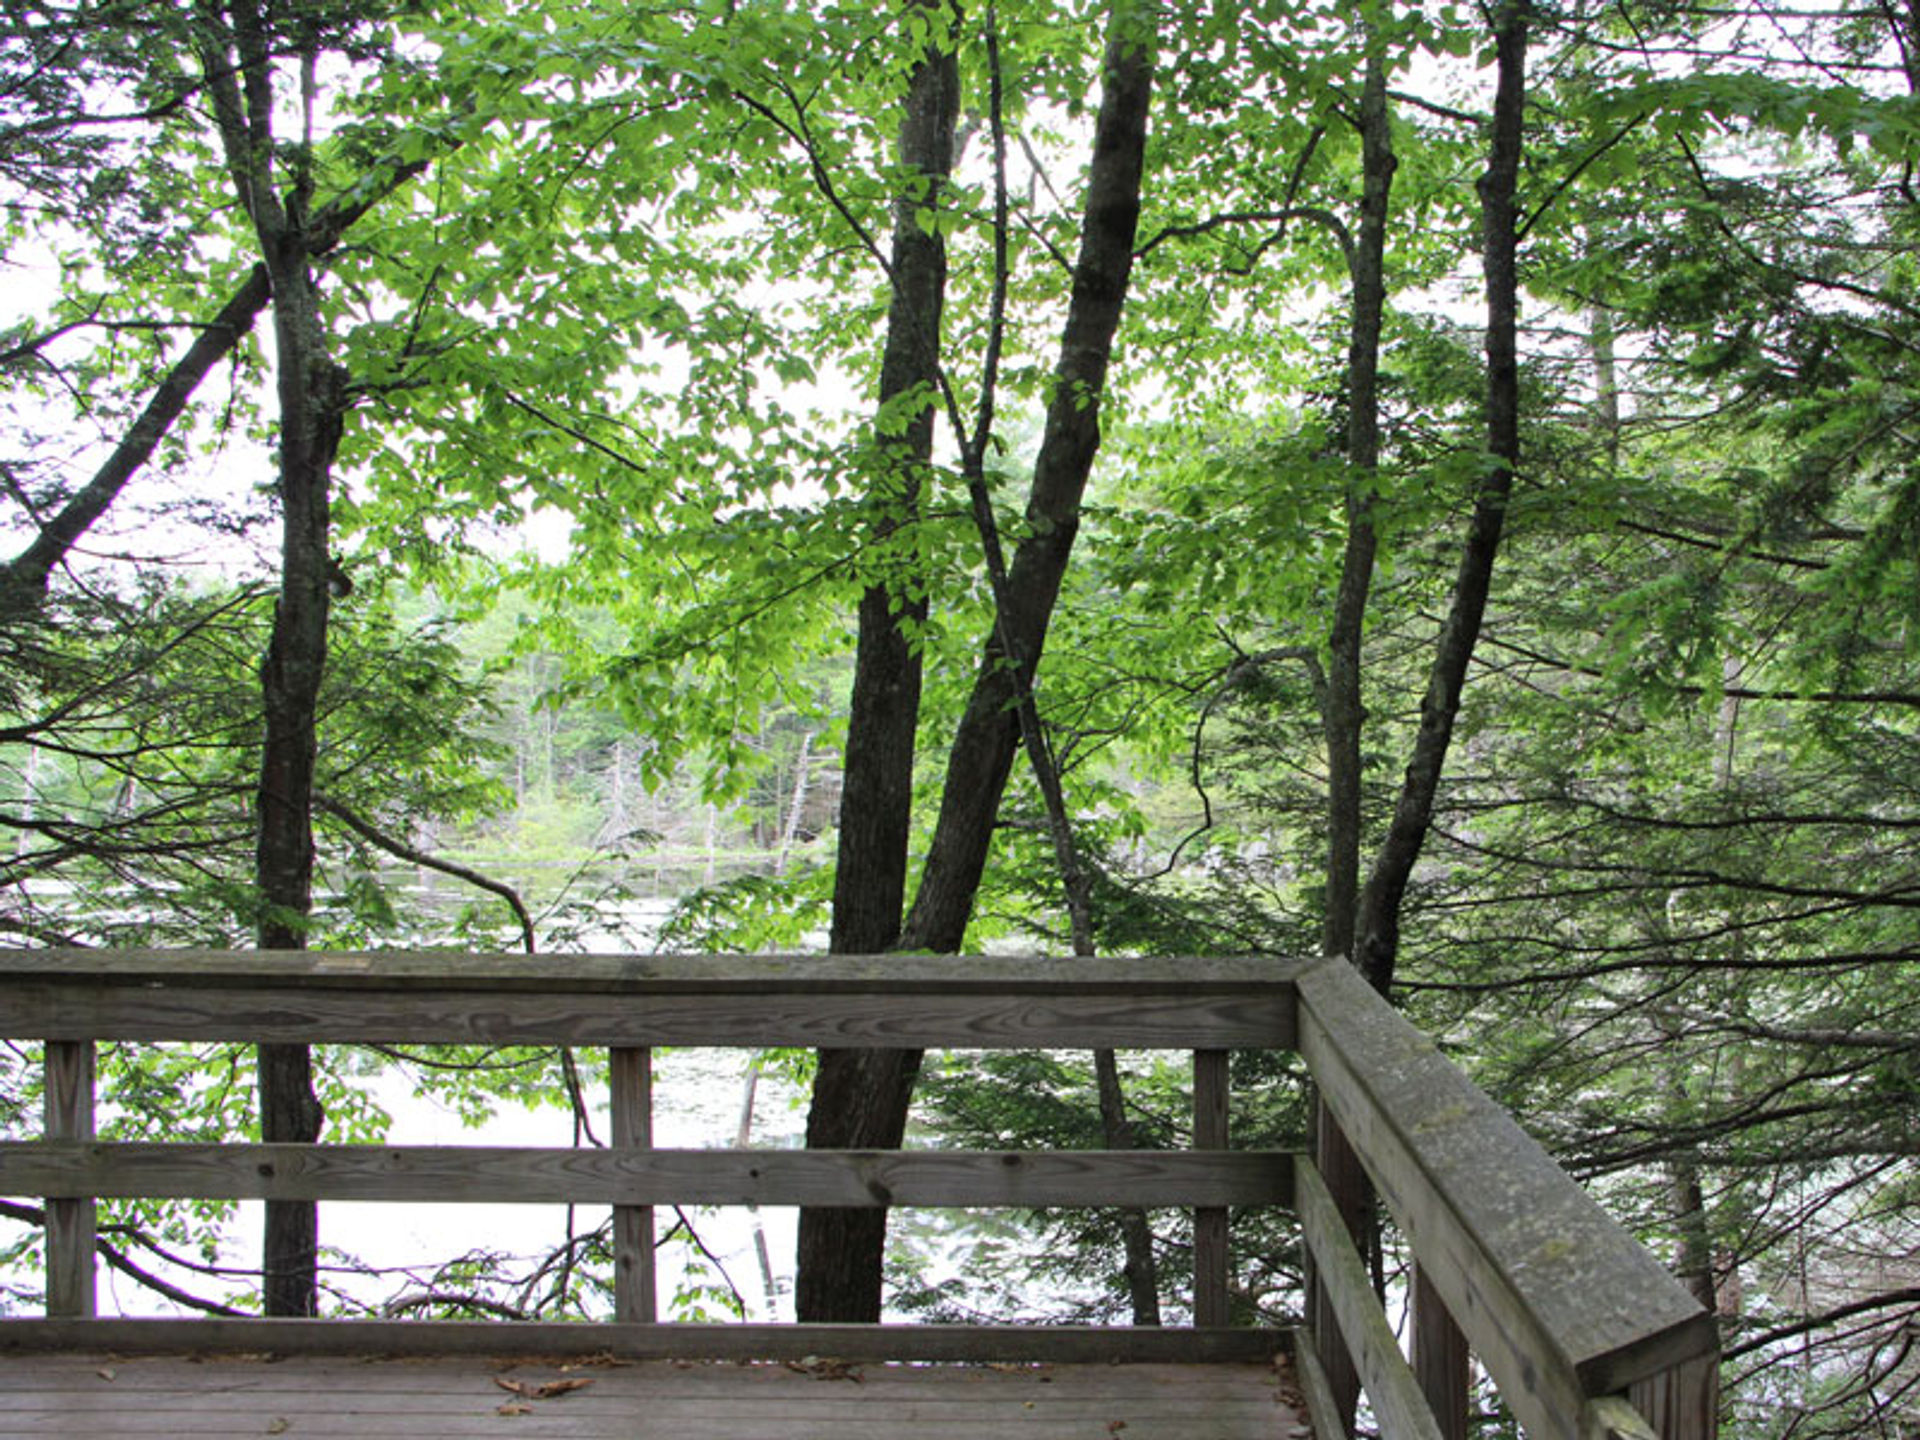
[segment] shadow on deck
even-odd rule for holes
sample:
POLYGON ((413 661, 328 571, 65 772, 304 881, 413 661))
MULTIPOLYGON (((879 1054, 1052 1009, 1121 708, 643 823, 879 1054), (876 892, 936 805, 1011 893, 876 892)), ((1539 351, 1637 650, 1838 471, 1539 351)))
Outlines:
POLYGON ((1470 1355, 1535 1440, 1703 1440, 1716 1434, 1715 1321, 1517 1127, 1343 963, 1202 959, 1039 960, 1029 957, 710 957, 37 951, 0 958, 0 1039, 45 1041, 45 1137, 0 1144, 0 1194, 46 1197, 47 1319, 0 1320, 1 1430, 20 1435, 587 1435, 935 1440, 949 1434, 1275 1440, 1341 1436, 1358 1387, 1388 1440, 1454 1440, 1468 1428, 1470 1355), (655 1325, 652 1207, 671 1204, 845 1206, 1182 1206, 1194 1212, 1194 1329, 1172 1331, 655 1325), (431 1322, 127 1320, 95 1317, 96 1200, 130 1198, 605 1204, 613 1208, 615 1323, 559 1326, 431 1322), (1195 1147, 1185 1152, 673 1151, 650 1148, 650 1050, 654 1045, 1192 1050, 1195 1147), (608 1050, 615 1144, 605 1149, 115 1143, 94 1136, 94 1045, 101 1040, 598 1046, 608 1050), (1259 1204, 1295 1214, 1312 1286, 1290 1369, 1273 1365, 1290 1332, 1236 1328, 1227 1213, 1259 1204), (1322 1100, 1318 1156, 1230 1148, 1227 1052, 1237 1048, 1298 1049, 1322 1100), (1416 1262, 1405 1356, 1348 1232, 1372 1187, 1416 1262), (623 1358, 566 1370, 489 1359, 582 1351, 623 1358))

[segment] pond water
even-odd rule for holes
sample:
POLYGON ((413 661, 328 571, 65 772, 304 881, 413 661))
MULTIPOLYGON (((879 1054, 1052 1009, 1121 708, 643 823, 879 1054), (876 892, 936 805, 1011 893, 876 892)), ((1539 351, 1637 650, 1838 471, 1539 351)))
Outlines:
MULTIPOLYGON (((442 1262, 477 1252, 540 1255, 607 1220, 606 1207, 578 1207, 571 1219, 562 1207, 476 1203, 463 1205, 334 1204, 322 1210, 322 1242, 349 1252, 370 1268, 421 1271, 424 1262, 442 1262)), ((733 1293, 752 1320, 790 1319, 796 1210, 785 1208, 688 1208, 656 1212, 659 1297, 663 1318, 674 1309, 674 1297, 690 1286, 718 1286, 733 1293)), ((745 1125, 752 1145, 771 1148, 798 1146, 804 1131, 804 1095, 777 1073, 759 1072, 746 1051, 674 1050, 657 1053, 654 1066, 654 1144, 664 1149, 731 1147, 745 1125)), ((572 1117, 562 1109, 503 1106, 480 1128, 469 1127, 443 1103, 416 1093, 406 1076, 391 1071, 380 1078, 375 1097, 394 1119, 388 1139, 394 1144, 567 1146, 574 1142, 572 1117)), ((592 1132, 603 1140, 611 1131, 603 1096, 591 1118, 592 1132)), ((371 1279, 363 1283, 374 1290, 391 1289, 391 1284, 371 1279)))

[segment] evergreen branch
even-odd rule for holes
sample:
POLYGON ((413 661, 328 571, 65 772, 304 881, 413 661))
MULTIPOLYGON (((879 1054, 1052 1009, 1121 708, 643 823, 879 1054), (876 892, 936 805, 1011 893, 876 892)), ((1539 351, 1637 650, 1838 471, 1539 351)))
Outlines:
POLYGON ((1791 1323, 1764 1332, 1723 1350, 1720 1356, 1723 1362, 1777 1342, 1816 1330, 1853 1316, 1902 1305, 1920 1305, 1920 1287, 1907 1287, 1847 1303, 1791 1323))
MULTIPOLYGON (((1730 699, 1788 703, 1885 704, 1920 709, 1920 692, 1897 690, 1873 690, 1853 691, 1831 690, 1784 691, 1732 685, 1713 688, 1690 684, 1671 687, 1674 694, 1697 698, 1711 695, 1730 699)), ((1569 674, 1576 674, 1599 680, 1610 679, 1603 669, 1488 635, 1483 638, 1486 645, 1569 674)))

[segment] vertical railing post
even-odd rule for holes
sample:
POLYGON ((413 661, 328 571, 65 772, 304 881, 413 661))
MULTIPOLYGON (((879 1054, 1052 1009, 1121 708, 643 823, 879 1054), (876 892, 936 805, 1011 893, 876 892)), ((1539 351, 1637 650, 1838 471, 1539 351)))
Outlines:
MULTIPOLYGON (((1225 1207, 1196 1208, 1194 1215, 1194 1324, 1200 1327, 1217 1327, 1229 1324, 1228 1290, 1229 1268, 1228 1245, 1229 1214, 1225 1207)), ((1194 1093, 1193 1143, 1195 1150, 1225 1150, 1229 1143, 1229 1052, 1222 1050, 1200 1050, 1193 1053, 1194 1093)))
POLYGON ((1412 1326, 1411 1365, 1444 1440, 1466 1440, 1468 1415, 1469 1347, 1466 1338, 1424 1270, 1416 1262, 1411 1289, 1412 1326))
MULTIPOLYGON (((46 1294, 48 1315, 55 1318, 90 1318, 96 1314, 96 1201, 90 1197, 48 1198, 45 1211, 46 1294)), ((44 1048, 44 1133, 49 1140, 91 1140, 95 1132, 94 1112, 96 1053, 93 1041, 48 1041, 44 1048)))
POLYGON ((1628 1400, 1663 1440, 1711 1440, 1718 1435, 1719 1357, 1715 1353, 1688 1360, 1633 1385, 1628 1392, 1628 1400))
MULTIPOLYGON (((658 1319, 654 1248, 654 1212, 651 1206, 615 1205, 612 1220, 615 1275, 615 1319, 624 1322, 652 1323, 658 1319)), ((646 1150, 652 1149, 652 1082, 650 1049, 642 1047, 616 1047, 610 1050, 610 1099, 612 1146, 619 1149, 646 1150)))

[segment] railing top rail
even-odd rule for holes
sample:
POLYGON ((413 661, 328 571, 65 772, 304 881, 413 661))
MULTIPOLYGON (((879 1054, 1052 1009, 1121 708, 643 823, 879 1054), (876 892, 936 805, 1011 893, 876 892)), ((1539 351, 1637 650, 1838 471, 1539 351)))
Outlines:
POLYGON ((1718 1350, 1714 1318, 1527 1134, 1342 960, 1332 960, 1300 977, 1300 1045, 1324 1099, 1418 1254, 1426 1272, 1530 1435, 1554 1435, 1585 1399, 1605 1395, 1718 1350))
POLYGON ((981 995, 1034 993, 1223 995, 1288 993, 1307 962, 1273 957, 1040 957, 1032 955, 687 955, 630 953, 536 954, 440 949, 365 952, 50 948, 0 951, 0 986, 23 980, 67 985, 155 983, 176 986, 271 988, 458 988, 464 991, 613 992, 631 995, 716 994, 822 995, 860 993, 981 995))
POLYGON ((451 952, 39 951, 0 952, 0 1036, 17 1039, 319 1043, 466 1043, 613 1046, 1213 1049, 1292 1047, 1296 963, 1273 960, 1190 958, 1052 960, 1029 956, 664 956, 625 954, 537 956, 451 952))

